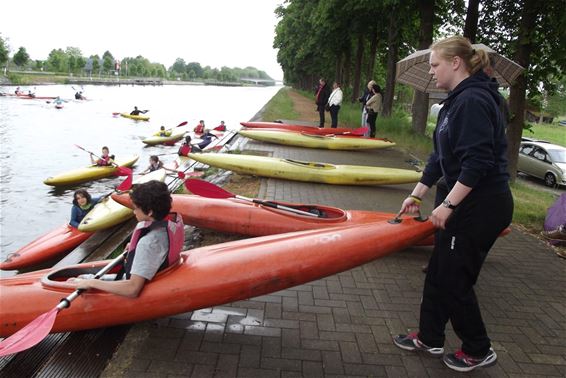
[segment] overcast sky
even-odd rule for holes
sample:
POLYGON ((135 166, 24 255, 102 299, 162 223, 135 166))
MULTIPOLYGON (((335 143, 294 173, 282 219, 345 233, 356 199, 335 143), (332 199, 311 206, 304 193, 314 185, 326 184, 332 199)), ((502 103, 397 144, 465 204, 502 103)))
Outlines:
POLYGON ((282 79, 283 74, 276 58, 277 52, 273 47, 274 30, 277 20, 273 11, 284 0, 226 0, 200 1, 186 0, 182 1, 164 0, 102 0, 90 2, 65 0, 51 1, 34 0, 18 1, 10 0, 2 3, 0 21, 0 34, 9 43, 11 57, 21 47, 25 47, 32 59, 46 59, 52 49, 71 47, 79 47, 84 57, 96 54, 100 56, 108 49, 116 59, 141 55, 152 62, 163 63, 168 69, 178 57, 188 62, 198 62, 203 66, 219 67, 224 66, 241 68, 252 66, 264 71, 274 79, 282 79))

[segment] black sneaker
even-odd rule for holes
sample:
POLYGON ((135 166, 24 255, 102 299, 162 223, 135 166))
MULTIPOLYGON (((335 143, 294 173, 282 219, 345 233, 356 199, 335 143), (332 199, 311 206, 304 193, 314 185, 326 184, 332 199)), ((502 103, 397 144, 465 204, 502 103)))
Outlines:
POLYGON ((443 358, 444 363, 450 368, 457 371, 462 372, 467 372, 472 370, 478 367, 485 366, 489 366, 495 364, 497 359, 497 356, 494 350, 491 347, 486 356, 482 358, 476 358, 469 356, 460 350, 454 353, 446 354, 443 358))
POLYGON ((437 348, 433 348, 428 346, 421 342, 418 338, 417 332, 404 335, 403 334, 393 337, 394 344, 400 348, 405 350, 412 351, 423 351, 433 356, 440 357, 444 352, 444 347, 437 348))

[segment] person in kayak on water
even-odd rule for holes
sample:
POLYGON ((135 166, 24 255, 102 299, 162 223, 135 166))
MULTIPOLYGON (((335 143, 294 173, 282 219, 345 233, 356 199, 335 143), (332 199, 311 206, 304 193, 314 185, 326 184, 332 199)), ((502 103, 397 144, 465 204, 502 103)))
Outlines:
POLYGON ((185 138, 185 142, 181 145, 178 151, 178 156, 183 156, 187 157, 190 152, 201 152, 200 148, 196 146, 191 144, 192 139, 188 134, 185 138))
POLYGON ((84 100, 85 98, 86 97, 82 96, 82 91, 79 91, 75 93, 75 99, 80 100, 84 100))
POLYGON ((215 131, 226 131, 226 126, 224 121, 221 121, 220 125, 214 128, 215 131))
POLYGON ((168 137, 171 136, 172 132, 171 130, 167 130, 166 131, 165 126, 161 126, 159 131, 156 136, 164 137, 168 137))
POLYGON ((133 205, 133 210, 138 223, 126 248, 128 252, 123 267, 125 279, 111 281, 88 278, 72 278, 67 281, 76 288, 86 290, 95 289, 118 295, 133 298, 138 296, 147 282, 152 280, 159 271, 173 265, 179 261, 184 239, 184 227, 181 216, 177 214, 170 214, 172 199, 166 183, 153 180, 146 183, 134 185, 130 195, 133 205))
POLYGON ((80 189, 74 192, 73 206, 71 212, 71 218, 69 223, 72 227, 77 228, 83 219, 90 210, 100 201, 100 197, 93 197, 84 189, 80 189))
POLYGON ((102 149, 102 154, 101 158, 97 159, 95 159, 93 154, 92 153, 90 154, 91 162, 93 165, 102 166, 108 166, 113 164, 114 162, 114 155, 110 155, 109 153, 109 149, 107 146, 103 146, 102 149))
POLYGON ((204 120, 200 120, 198 125, 196 127, 195 125, 194 131, 196 134, 200 134, 204 133, 205 129, 205 124, 204 120))
POLYGON ((134 106, 134 110, 130 112, 130 115, 134 115, 136 116, 142 114, 140 113, 144 113, 142 111, 138 110, 138 107, 136 106, 134 106))

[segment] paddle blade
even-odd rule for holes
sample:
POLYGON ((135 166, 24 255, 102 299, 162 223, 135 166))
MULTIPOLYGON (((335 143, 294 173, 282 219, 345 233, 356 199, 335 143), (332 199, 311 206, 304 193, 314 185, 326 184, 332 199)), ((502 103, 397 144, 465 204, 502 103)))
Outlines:
POLYGON ((368 126, 364 126, 353 130, 351 132, 352 135, 362 136, 366 134, 369 130, 369 128, 368 126))
POLYGON ((24 327, 9 337, 0 342, 0 357, 20 352, 30 348, 42 341, 47 336, 51 330, 55 321, 59 309, 55 307, 48 312, 41 315, 24 327))
POLYGON ((131 189, 133 182, 133 175, 131 174, 127 176, 127 178, 119 185, 118 185, 116 189, 123 192, 131 189))
POLYGON ((207 181, 198 179, 190 179, 185 181, 185 187, 191 192, 198 195, 209 198, 230 198, 235 197, 235 195, 207 181))
POLYGON ((117 176, 130 176, 132 175, 132 171, 130 168, 126 167, 117 166, 116 168, 117 168, 115 172, 113 173, 117 176))
POLYGON ((188 123, 189 122, 186 121, 182 122, 175 127, 179 127, 187 125, 188 123))
POLYGON ((180 179, 185 179, 186 175, 185 172, 179 171, 177 173, 177 177, 180 179))

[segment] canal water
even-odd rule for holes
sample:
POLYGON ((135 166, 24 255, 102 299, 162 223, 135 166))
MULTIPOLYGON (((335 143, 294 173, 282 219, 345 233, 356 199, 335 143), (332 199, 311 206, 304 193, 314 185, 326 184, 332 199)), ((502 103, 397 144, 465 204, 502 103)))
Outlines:
MULTIPOLYGON (((106 194, 121 182, 121 178, 109 178, 61 189, 57 189, 43 184, 43 179, 68 170, 90 165, 89 155, 75 146, 77 144, 99 155, 102 146, 107 145, 116 157, 137 154, 141 156, 133 172, 139 172, 147 168, 149 155, 177 152, 178 146, 168 147, 163 146, 147 147, 140 140, 159 130, 159 126, 173 127, 186 120, 191 128, 203 119, 207 127, 216 127, 223 119, 229 129, 239 129, 239 122, 250 120, 270 99, 281 87, 263 87, 177 86, 83 86, 86 101, 74 100, 75 89, 79 90, 79 86, 61 85, 35 87, 36 96, 60 96, 67 101, 62 109, 55 109, 53 103, 38 99, 30 100, 7 97, 0 97, 0 259, 41 235, 67 222, 70 216, 73 191, 83 187, 95 196, 106 194), (113 116, 113 112, 130 112, 135 105, 140 109, 149 109, 150 122, 137 121, 113 116)), ((15 87, 0 87, 0 92, 13 93, 15 87)), ((175 154, 160 157, 166 163, 175 159, 175 154)))

